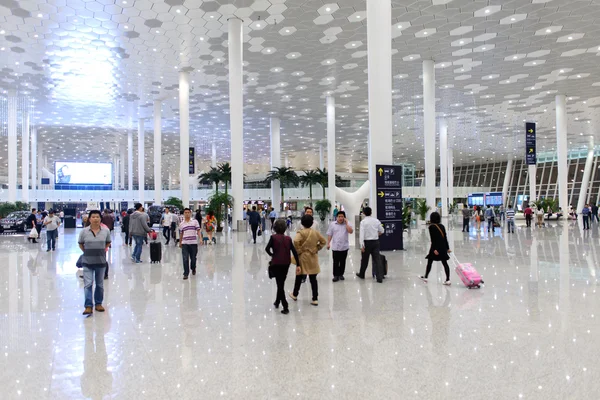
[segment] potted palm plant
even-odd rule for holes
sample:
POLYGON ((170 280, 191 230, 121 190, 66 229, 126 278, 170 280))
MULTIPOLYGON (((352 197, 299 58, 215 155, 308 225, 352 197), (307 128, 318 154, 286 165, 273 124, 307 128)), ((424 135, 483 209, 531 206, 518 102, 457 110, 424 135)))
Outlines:
POLYGON ((218 194, 219 187, 219 183, 223 181, 223 175, 219 168, 211 167, 209 171, 199 175, 198 179, 200 184, 210 185, 215 184, 216 188, 216 193, 218 194))
POLYGON ((330 212, 331 208, 331 203, 330 201, 326 199, 321 199, 323 200, 318 200, 315 205, 315 210, 318 214, 321 221, 325 221, 330 212))
POLYGON ((226 162, 227 163, 222 163, 217 166, 217 169, 220 173, 220 180, 224 183, 225 187, 225 194, 228 194, 228 184, 231 183, 231 168, 230 164, 226 162))
POLYGON ((223 228, 222 224, 224 216, 228 207, 233 207, 233 198, 230 196, 224 193, 215 192, 212 196, 208 198, 207 206, 206 207, 206 211, 213 211, 217 222, 217 232, 222 232, 223 228))
MULTIPOLYGON (((282 204, 284 200, 284 187, 294 187, 298 185, 300 180, 293 168, 285 167, 276 167, 272 170, 268 172, 265 182, 270 183, 274 181, 280 181, 281 198, 282 204)), ((280 209, 281 211, 281 204, 280 209)))
POLYGON ((305 170, 303 175, 298 179, 303 187, 309 186, 309 195, 311 206, 313 201, 313 197, 312 186, 320 183, 320 175, 318 170, 305 170))
POLYGON ((426 222, 427 213, 429 212, 430 208, 427 204, 427 203, 426 199, 417 199, 417 213, 422 221, 426 222))

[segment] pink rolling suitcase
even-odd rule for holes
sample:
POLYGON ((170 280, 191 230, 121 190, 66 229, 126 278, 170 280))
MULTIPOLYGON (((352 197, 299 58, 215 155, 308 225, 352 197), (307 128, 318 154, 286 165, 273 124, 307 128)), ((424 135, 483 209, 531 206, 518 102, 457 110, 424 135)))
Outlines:
POLYGON ((469 263, 460 263, 456 257, 452 253, 452 258, 456 266, 455 269, 456 272, 465 286, 470 289, 473 288, 480 288, 480 285, 484 283, 480 275, 473 266, 469 263))

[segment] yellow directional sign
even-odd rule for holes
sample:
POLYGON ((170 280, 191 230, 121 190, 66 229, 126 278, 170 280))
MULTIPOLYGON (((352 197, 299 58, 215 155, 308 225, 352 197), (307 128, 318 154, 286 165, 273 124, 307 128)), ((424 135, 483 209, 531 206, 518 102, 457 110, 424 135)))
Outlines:
POLYGON ((383 169, 381 168, 380 167, 378 171, 380 176, 382 176, 383 172, 383 169))
POLYGON ((533 153, 534 151, 534 149, 530 148, 529 151, 529 153, 533 153))
POLYGON ((378 193, 379 197, 384 197, 385 193, 384 195, 384 191, 383 193, 382 191, 378 193))
POLYGON ((533 133, 534 132, 533 129, 529 129, 528 131, 529 133, 533 133))

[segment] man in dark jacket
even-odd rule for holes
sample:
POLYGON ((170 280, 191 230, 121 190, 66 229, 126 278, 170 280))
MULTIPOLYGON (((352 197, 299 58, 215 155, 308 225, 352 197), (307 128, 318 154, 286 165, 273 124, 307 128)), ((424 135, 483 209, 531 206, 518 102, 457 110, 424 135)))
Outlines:
POLYGON ((598 213, 599 209, 597 205, 595 203, 591 208, 591 219, 593 223, 595 219, 596 223, 597 221, 598 223, 599 219, 598 213))
POLYGON ((126 214, 122 219, 122 224, 121 226, 122 230, 125 234, 125 238, 124 245, 128 245, 131 246, 132 244, 132 238, 129 233, 129 227, 130 217, 133 211, 129 210, 128 210, 126 214))
POLYGON ((255 210, 257 210, 256 206, 252 206, 252 211, 247 214, 248 221, 250 225, 252 231, 253 239, 254 244, 256 244, 257 231, 260 224, 261 220, 260 214, 255 210))
MULTIPOLYGON (((36 208, 33 208, 31 213, 28 217, 26 221, 26 227, 37 230, 36 208)), ((28 241, 32 241, 32 243, 37 243, 37 242, 36 238, 34 238, 28 237, 28 241)), ((40 231, 37 231, 39 236, 40 231)))
POLYGON ((144 206, 140 203, 136 203, 134 207, 136 211, 131 215, 129 222, 129 232, 135 241, 135 247, 132 256, 132 260, 137 263, 141 263, 141 256, 143 244, 146 238, 148 233, 153 230, 148 225, 149 216, 144 211, 144 206))

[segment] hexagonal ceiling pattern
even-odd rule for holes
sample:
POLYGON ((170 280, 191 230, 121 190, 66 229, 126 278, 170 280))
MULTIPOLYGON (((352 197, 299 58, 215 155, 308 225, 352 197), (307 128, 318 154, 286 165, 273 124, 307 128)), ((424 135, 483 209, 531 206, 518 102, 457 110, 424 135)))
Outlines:
MULTIPOLYGON (((318 146, 325 138, 325 95, 335 95, 337 112, 338 171, 366 171, 368 126, 366 0, 285 0, 170 0, 166 1, 134 0, 0 0, 0 91, 3 104, 11 88, 34 104, 34 119, 50 163, 54 158, 108 160, 126 143, 128 130, 137 130, 137 118, 150 118, 146 123, 146 176, 152 176, 152 104, 155 99, 163 99, 163 149, 166 174, 178 171, 178 73, 183 69, 191 70, 191 143, 196 145, 200 164, 210 162, 212 141, 218 144, 219 162, 229 158, 227 20, 233 16, 244 20, 245 160, 249 174, 268 169, 269 141, 269 117, 276 116, 282 119, 282 150, 296 169, 318 166, 318 146)), ((569 96, 569 143, 572 149, 588 144, 588 136, 597 134, 599 121, 600 2, 589 0, 392 0, 392 20, 376 22, 392 24, 393 42, 394 159, 423 166, 421 61, 432 58, 436 64, 437 117, 447 119, 457 164, 523 157, 523 121, 538 121, 538 149, 542 152, 555 150, 554 95, 561 92, 569 96)), ((6 118, 3 119, 0 156, 6 160, 6 118)))

